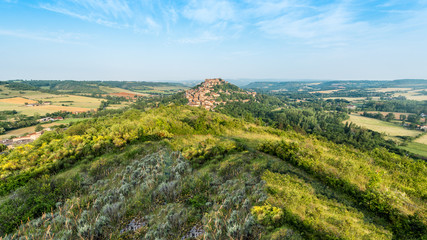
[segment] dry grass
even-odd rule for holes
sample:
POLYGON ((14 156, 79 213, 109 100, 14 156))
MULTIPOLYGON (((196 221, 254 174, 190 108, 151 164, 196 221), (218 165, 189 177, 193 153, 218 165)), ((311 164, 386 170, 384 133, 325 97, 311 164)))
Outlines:
POLYGON ((407 91, 412 90, 412 88, 373 88, 375 89, 370 89, 377 92, 388 92, 407 91))
POLYGON ((427 95, 418 95, 421 93, 418 93, 424 89, 420 89, 422 90, 416 90, 408 91, 404 93, 396 93, 392 96, 396 97, 401 96, 407 97, 405 98, 409 100, 423 101, 427 101, 427 95))
POLYGON ((414 142, 424 144, 426 145, 426 152, 427 150, 427 134, 424 135, 414 140, 414 142))
POLYGON ((16 104, 22 104, 22 105, 26 103, 31 104, 35 104, 39 102, 32 100, 20 97, 16 97, 12 98, 0 99, 0 102, 16 104))
POLYGON ((52 106, 53 105, 61 106, 63 104, 67 106, 77 107, 82 108, 97 108, 101 105, 100 104, 103 99, 89 97, 72 95, 50 95, 49 97, 39 98, 34 98, 38 100, 48 101, 52 102, 52 106))
POLYGON ((330 90, 318 91, 314 91, 309 93, 323 93, 327 94, 339 91, 340 90, 342 89, 335 89, 334 90, 330 90))
POLYGON ((409 136, 414 137, 420 134, 421 133, 415 130, 409 130, 395 124, 375 119, 356 115, 352 114, 349 120, 346 120, 346 122, 352 122, 357 125, 371 130, 386 134, 388 136, 394 137, 397 136, 409 136))
POLYGON ((120 88, 109 87, 103 86, 99 86, 100 90, 101 90, 108 93, 118 93, 122 92, 136 95, 147 95, 145 94, 144 94, 128 90, 120 88))
MULTIPOLYGON (((344 99, 351 102, 365 101, 366 99, 366 97, 327 97, 329 98, 324 98, 324 100, 333 99, 344 99)), ((377 97, 372 97, 373 100, 378 100, 381 98, 377 97)))

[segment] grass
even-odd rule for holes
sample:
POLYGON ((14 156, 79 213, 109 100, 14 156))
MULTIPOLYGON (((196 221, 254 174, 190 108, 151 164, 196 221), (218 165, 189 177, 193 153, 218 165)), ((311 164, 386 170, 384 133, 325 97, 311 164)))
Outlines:
MULTIPOLYGON (((404 149, 415 154, 422 156, 427 157, 427 145, 417 142, 409 142, 407 146, 401 147, 404 149)), ((426 136, 425 134, 424 136, 426 136)))
POLYGON ((425 134, 420 137, 414 140, 413 142, 418 143, 424 144, 427 145, 427 134, 425 134))
POLYGON ((382 227, 371 222, 372 217, 352 206, 354 204, 345 196, 338 194, 333 194, 333 197, 329 196, 330 192, 325 186, 302 173, 302 177, 292 174, 283 174, 266 171, 262 178, 266 183, 267 188, 271 193, 267 202, 273 206, 282 207, 285 211, 286 218, 295 218, 301 227, 309 228, 322 238, 327 238, 332 236, 344 239, 392 239, 392 233, 382 227))
POLYGON ((396 93, 393 95, 394 97, 403 96, 405 97, 409 100, 423 101, 427 101, 427 95, 419 95, 419 91, 422 91, 422 89, 420 90, 413 90, 402 93, 396 93))
POLYGON ((406 129, 404 127, 391 123, 375 119, 362 116, 351 114, 349 119, 345 121, 348 122, 352 122, 357 125, 377 132, 383 133, 388 136, 392 137, 401 136, 407 136, 414 137, 418 136, 420 133, 419 131, 406 129))

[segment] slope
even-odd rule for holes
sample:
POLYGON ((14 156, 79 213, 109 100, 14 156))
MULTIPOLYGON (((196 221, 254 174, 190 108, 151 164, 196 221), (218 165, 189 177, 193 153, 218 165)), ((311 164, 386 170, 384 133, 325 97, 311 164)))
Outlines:
POLYGON ((201 239, 395 239, 400 238, 417 239, 427 235, 426 199, 427 169, 426 163, 393 154, 382 148, 367 152, 290 131, 284 131, 252 124, 217 113, 187 106, 168 106, 143 112, 131 110, 123 114, 89 120, 43 138, 19 150, 14 150, 5 156, 1 156, 3 197, 0 201, 0 233, 6 240, 27 237, 33 239, 201 239))

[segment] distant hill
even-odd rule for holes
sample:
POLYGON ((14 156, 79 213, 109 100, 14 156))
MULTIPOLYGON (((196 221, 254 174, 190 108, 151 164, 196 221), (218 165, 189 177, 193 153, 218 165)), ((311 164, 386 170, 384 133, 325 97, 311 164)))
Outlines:
POLYGON ((411 88, 427 88, 427 80, 419 79, 402 79, 400 80, 387 81, 371 80, 355 80, 347 81, 349 80, 318 81, 314 80, 308 81, 302 81, 264 82, 253 82, 243 87, 245 89, 249 89, 254 90, 258 92, 271 92, 294 91, 315 91, 338 90, 343 89, 350 90, 357 89, 380 88, 396 88, 400 87, 411 88))

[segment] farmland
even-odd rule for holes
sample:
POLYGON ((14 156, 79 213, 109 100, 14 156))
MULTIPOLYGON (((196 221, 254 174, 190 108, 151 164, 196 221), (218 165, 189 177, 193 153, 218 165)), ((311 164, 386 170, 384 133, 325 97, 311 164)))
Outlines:
POLYGON ((423 101, 427 101, 427 95, 423 95, 419 92, 423 90, 411 90, 409 91, 408 91, 400 93, 395 93, 394 95, 395 97, 402 96, 406 97, 406 99, 410 100, 423 101))
POLYGON ((421 133, 418 131, 406 129, 402 127, 395 124, 375 119, 361 116, 353 114, 351 114, 350 117, 347 121, 368 129, 382 133, 383 133, 390 137, 405 136, 415 137, 419 135, 421 133))
MULTIPOLYGON (((74 106, 68 106, 46 105, 42 105, 29 107, 22 104, 16 104, 0 102, 0 111, 10 110, 14 110, 18 111, 18 113, 26 115, 31 116, 37 113, 41 115, 46 115, 44 114, 51 113, 60 111, 77 112, 82 112, 89 111, 93 110, 90 108, 86 108, 74 106)), ((92 109, 95 110, 95 108, 92 109)))
POLYGON ((377 132, 384 133, 387 137, 392 139, 397 142, 402 142, 398 137, 412 137, 417 139, 411 142, 406 142, 402 148, 412 153, 422 156, 427 157, 427 135, 418 136, 422 134, 422 132, 416 130, 412 130, 406 129, 393 123, 383 121, 376 119, 351 114, 347 122, 351 122, 357 125, 377 132))
POLYGON ((39 102, 32 100, 20 97, 13 97, 15 98, 10 98, 0 99, 0 102, 14 104, 20 104, 18 105, 27 104, 35 104, 39 102))

